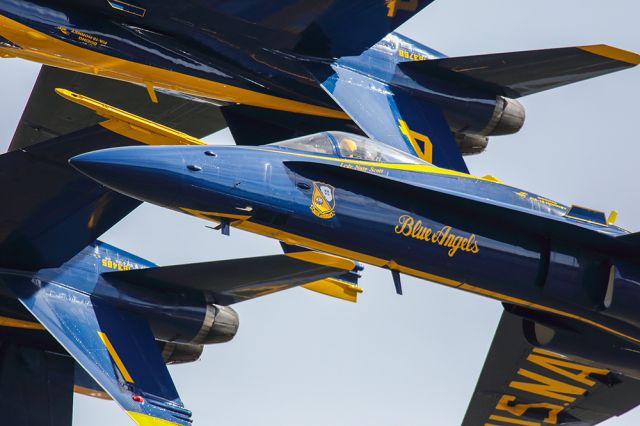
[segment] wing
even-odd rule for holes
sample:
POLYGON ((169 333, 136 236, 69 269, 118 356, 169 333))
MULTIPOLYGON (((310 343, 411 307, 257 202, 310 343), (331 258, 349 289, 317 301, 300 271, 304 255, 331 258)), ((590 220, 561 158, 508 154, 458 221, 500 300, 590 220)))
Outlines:
MULTIPOLYGON (((4 276, 3 279, 27 309, 33 314, 67 351, 86 371, 130 416, 140 426, 191 425, 191 412, 185 409, 179 397, 147 322, 143 319, 100 300, 93 299, 90 295, 59 284, 34 280, 20 276, 4 276)), ((73 385, 73 373, 69 384, 73 385)))
POLYGON ((441 109, 425 101, 421 100, 387 84, 335 64, 318 69, 314 67, 311 71, 325 90, 368 136, 416 156, 440 167, 464 172, 468 170, 452 133, 441 109))
POLYGON ((521 97, 614 72, 640 65, 640 55, 605 45, 587 46, 550 49, 458 57, 400 63, 399 67, 410 76, 418 77, 422 74, 431 76, 438 75, 448 79, 454 78, 460 80, 460 83, 469 83, 475 86, 486 88, 489 92, 514 98, 521 97))
MULTIPOLYGON (((554 337, 548 345, 555 347, 553 351, 534 346, 530 341, 535 340, 541 325, 509 312, 504 311, 488 355, 463 422, 462 426, 492 425, 497 426, 517 425, 532 426, 555 425, 559 424, 580 426, 595 425, 611 417, 621 415, 640 403, 640 381, 615 371, 615 346, 608 346, 611 338, 601 334, 593 334, 578 325, 559 339, 554 337), (587 358, 597 353, 597 347, 606 348, 612 352, 596 361, 587 358), (569 350, 579 355, 566 356, 555 350, 556 346, 569 350)), ((633 356, 635 365, 640 360, 636 352, 632 355, 620 355, 626 357, 633 356)))
POLYGON ((101 126, 98 125, 0 156, 0 205, 4 206, 0 214, 0 266, 28 270, 58 266, 70 258, 137 207, 140 203, 97 185, 68 165, 68 159, 74 155, 100 148, 139 144, 134 141, 114 133, 101 126))
POLYGON ((68 102, 54 93, 56 88, 63 88, 73 90, 101 100, 197 137, 204 137, 227 126, 218 107, 209 104, 158 93, 158 103, 152 103, 145 88, 128 83, 51 67, 42 66, 28 102, 13 137, 9 150, 15 150, 97 124, 102 119, 91 111, 73 103, 68 102))
POLYGON ((186 288, 205 291, 211 295, 217 304, 228 305, 251 299, 342 274, 355 268, 355 264, 349 260, 324 253, 314 252, 301 255, 277 255, 160 267, 102 274, 106 279, 124 282, 140 287, 163 288, 186 288))

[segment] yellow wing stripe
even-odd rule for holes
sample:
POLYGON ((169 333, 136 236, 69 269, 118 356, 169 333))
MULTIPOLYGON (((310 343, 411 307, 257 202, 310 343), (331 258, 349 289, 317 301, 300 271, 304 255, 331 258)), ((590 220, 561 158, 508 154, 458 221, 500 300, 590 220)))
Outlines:
MULTIPOLYGON (((29 27, 4 16, 0 16, 0 35, 22 48, 18 49, 7 47, 0 47, 0 57, 16 57, 70 70, 145 85, 148 81, 156 87, 217 100, 244 104, 271 109, 332 118, 350 119, 343 111, 270 95, 172 71, 118 58, 74 45, 29 27)), ((58 27, 62 34, 70 31, 66 28, 58 27)))
POLYGON ((640 64, 640 55, 634 52, 629 51, 606 45, 600 44, 602 45, 597 45, 583 46, 579 47, 579 49, 604 57, 627 63, 634 65, 640 64))
POLYGON ((111 357, 125 380, 130 383, 134 383, 134 382, 128 371, 110 341, 108 337, 105 333, 99 331, 98 334, 103 343, 107 349, 111 357))
POLYGON ((149 145, 207 145, 202 140, 152 121, 127 112, 107 104, 62 88, 55 88, 56 93, 68 100, 85 107, 93 110, 99 115, 108 119, 100 124, 104 127, 114 132, 149 145))

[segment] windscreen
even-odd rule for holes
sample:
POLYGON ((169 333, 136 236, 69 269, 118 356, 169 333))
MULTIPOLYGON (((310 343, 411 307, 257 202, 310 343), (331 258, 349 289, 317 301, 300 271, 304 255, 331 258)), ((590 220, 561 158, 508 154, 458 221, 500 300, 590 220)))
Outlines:
POLYGON ((417 164, 430 164, 414 156, 405 153, 389 146, 358 135, 340 132, 329 132, 335 140, 341 157, 366 161, 384 163, 417 164))
POLYGON ((405 164, 430 164, 422 160, 382 143, 357 135, 343 132, 331 131, 306 136, 271 144, 273 146, 297 150, 317 154, 337 156, 347 159, 351 159, 371 162, 405 164))
POLYGON ((326 133, 320 133, 311 135, 288 140, 271 144, 273 146, 277 146, 313 153, 336 156, 336 154, 333 143, 326 133))

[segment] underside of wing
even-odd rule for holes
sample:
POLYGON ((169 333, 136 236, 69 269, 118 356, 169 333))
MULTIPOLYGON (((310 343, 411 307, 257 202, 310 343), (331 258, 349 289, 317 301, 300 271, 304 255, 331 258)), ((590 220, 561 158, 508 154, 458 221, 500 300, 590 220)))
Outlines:
POLYGON ((625 348, 627 343, 615 342, 615 338, 583 326, 558 321, 554 318, 545 318, 533 312, 536 321, 505 310, 501 319, 479 380, 463 422, 462 426, 491 425, 495 426, 520 425, 528 426, 563 425, 587 426, 597 424, 611 417, 621 415, 640 403, 640 381, 637 371, 624 370, 623 364, 638 365, 638 352, 628 353, 633 348, 625 348), (608 356, 602 356, 602 348, 607 348, 608 356), (554 323, 556 332, 550 325, 554 323))

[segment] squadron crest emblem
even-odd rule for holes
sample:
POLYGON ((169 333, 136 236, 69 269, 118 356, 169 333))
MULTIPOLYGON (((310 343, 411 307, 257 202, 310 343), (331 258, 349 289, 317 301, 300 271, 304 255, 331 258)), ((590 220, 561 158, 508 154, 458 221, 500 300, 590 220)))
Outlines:
POLYGON ((313 182, 313 193, 310 208, 313 214, 322 219, 329 219, 335 216, 335 199, 334 195, 335 189, 333 186, 319 182, 313 182))

